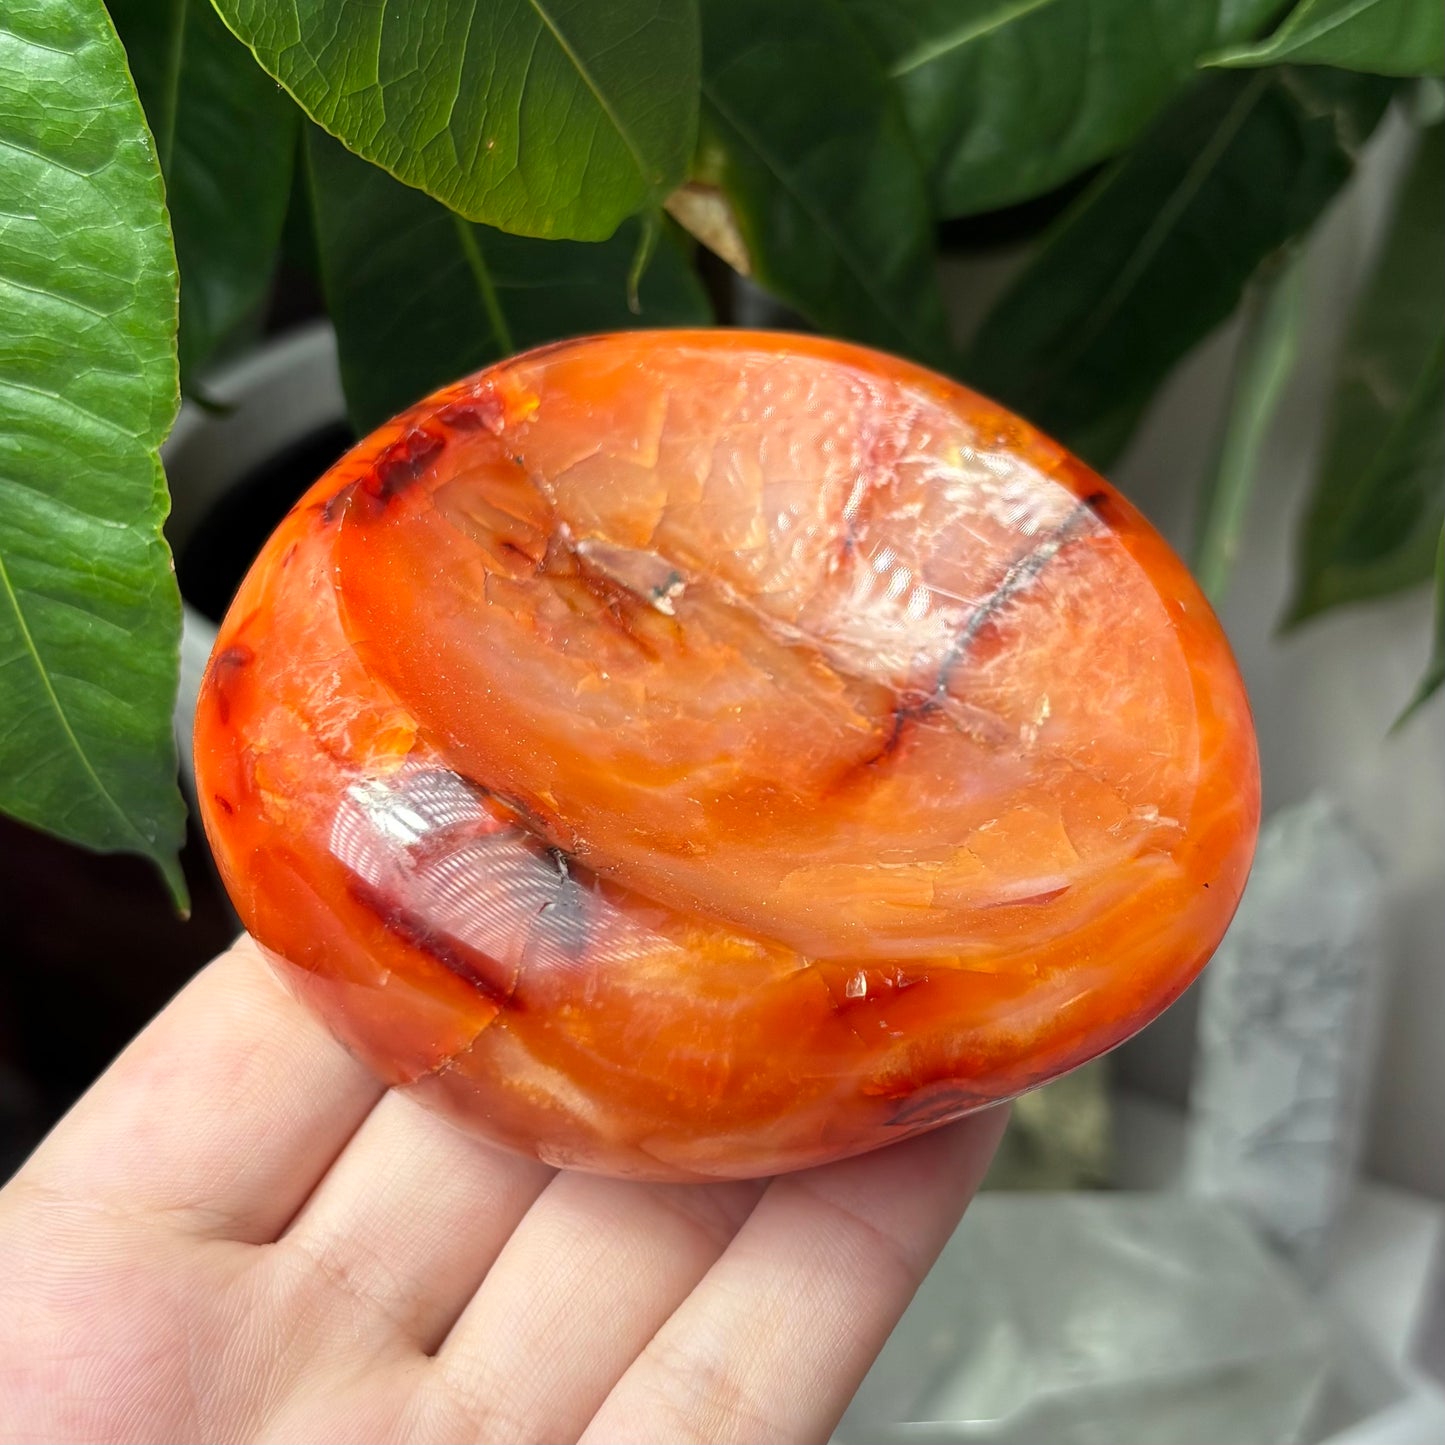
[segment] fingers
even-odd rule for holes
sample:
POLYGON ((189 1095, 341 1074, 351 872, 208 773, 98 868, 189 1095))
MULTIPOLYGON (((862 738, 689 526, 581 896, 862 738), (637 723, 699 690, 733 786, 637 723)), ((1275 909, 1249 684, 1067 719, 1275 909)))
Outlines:
POLYGON ((585 1442, 825 1440, 978 1186, 1004 1125, 1006 1110, 996 1109, 883 1151, 774 1181, 727 1251, 627 1370, 582 1435, 585 1442))
POLYGON ((197 976, 128 1048, 53 1132, 24 1171, 26 1187, 88 1201, 120 1214, 152 1217, 195 1234, 259 1242, 276 1237, 382 1094, 382 1086, 282 988, 251 941, 244 938, 197 976))
POLYGON ((435 1348, 483 1280, 502 1247, 555 1172, 539 1162, 512 1155, 473 1139, 408 1097, 388 1093, 356 1133, 277 1245, 271 1262, 281 1294, 307 1308, 347 1307, 346 1345, 364 1357, 378 1342, 398 1336, 426 1353, 435 1348))
MULTIPOLYGON (((127 1051, 54 1132, 15 1184, 198 1238, 278 1243, 249 1257, 239 1295, 286 1304, 274 1330, 330 1376, 345 1398, 393 1411, 398 1434, 427 1438, 577 1438, 613 1441, 825 1438, 977 1186, 1003 1122, 1001 1110, 864 1158, 773 1181, 756 1205, 758 1185, 656 1186, 563 1175, 473 1141, 402 1097, 377 1105, 383 1089, 272 978, 253 945, 244 941, 200 975, 127 1051), (434 1361, 419 1357, 447 1335, 434 1361)), ((275 1389, 299 1409, 294 1383, 275 1389)))
POLYGON ((443 1403, 425 1438, 448 1433, 449 1412, 459 1408, 475 1434, 490 1441, 576 1439, 628 1366, 726 1248, 762 1193, 760 1182, 662 1186, 562 1173, 548 1187, 499 1257, 488 1278, 438 1354, 435 1385, 443 1403))

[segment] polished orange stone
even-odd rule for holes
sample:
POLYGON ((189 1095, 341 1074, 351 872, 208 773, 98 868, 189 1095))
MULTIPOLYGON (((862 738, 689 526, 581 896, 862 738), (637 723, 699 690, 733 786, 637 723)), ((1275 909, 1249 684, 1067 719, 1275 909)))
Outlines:
POLYGON ((1081 462, 996 405, 918 366, 831 340, 720 330, 607 336, 536 350, 443 390, 365 440, 304 496, 264 548, 223 625, 196 717, 198 791, 207 831, 239 914, 301 996, 376 1070, 490 1139, 557 1164, 651 1178, 749 1176, 796 1168, 878 1146, 1028 1089, 1112 1047, 1152 1018, 1190 982, 1219 941, 1244 885, 1258 822, 1258 767, 1246 697, 1221 629, 1185 568, 1133 507, 1081 462))

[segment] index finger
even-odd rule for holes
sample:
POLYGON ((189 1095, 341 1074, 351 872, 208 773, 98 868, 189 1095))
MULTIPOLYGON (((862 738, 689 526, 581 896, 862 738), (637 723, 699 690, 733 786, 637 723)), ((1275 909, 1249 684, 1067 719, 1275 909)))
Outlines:
POLYGON ((198 1235, 265 1243, 280 1233, 384 1091, 384 1086, 343 1048, 275 978, 251 939, 244 937, 197 975, 128 1047, 43 1143, 15 1180, 18 1184, 128 1215, 151 1216, 198 1235))

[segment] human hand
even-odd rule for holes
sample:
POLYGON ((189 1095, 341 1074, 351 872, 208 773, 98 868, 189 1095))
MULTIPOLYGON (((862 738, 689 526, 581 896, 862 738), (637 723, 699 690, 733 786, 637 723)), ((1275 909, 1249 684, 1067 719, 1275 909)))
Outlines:
POLYGON ((386 1092, 274 980, 252 943, 245 939, 201 973, 123 1054, 0 1194, 0 1441, 736 1441, 825 1439, 977 1187, 1005 1122, 1001 1108, 870 1155, 765 1182, 657 1186, 556 1171, 468 1138, 406 1097, 386 1092))

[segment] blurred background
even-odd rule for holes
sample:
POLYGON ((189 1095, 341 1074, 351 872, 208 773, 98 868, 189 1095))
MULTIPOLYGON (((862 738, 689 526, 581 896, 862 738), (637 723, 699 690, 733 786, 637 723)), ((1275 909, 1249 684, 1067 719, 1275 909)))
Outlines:
MULTIPOLYGON (((1392 730, 1431 650, 1431 597, 1421 590, 1330 612, 1284 635, 1278 623, 1296 589, 1297 539, 1320 466, 1321 429, 1354 304, 1378 256, 1414 132, 1398 111, 1375 130, 1351 179, 1302 246, 1297 358, 1259 444, 1257 489, 1220 610, 1253 699, 1261 746, 1267 826, 1245 904, 1216 960, 1184 999, 1112 1056, 1022 1101, 988 1186, 839 1428, 841 1441, 1200 1442, 1437 1445, 1445 1436, 1445 694, 1392 730)), ((194 825, 182 856, 193 911, 181 922, 146 861, 91 854, 0 817, 0 1177, 6 1175, 144 1023, 237 929, 194 825)), ((186 757, 189 713, 211 634, 254 551, 294 499, 354 438, 305 199, 291 195, 274 282, 243 337, 200 375, 164 454, 174 502, 168 529, 187 612, 176 734, 186 757)), ((1218 462, 1220 428, 1249 338, 1238 315, 1188 354, 1160 388, 1109 474, 1187 557, 1196 550, 1199 492, 1218 462)), ((1041 198, 942 228, 938 265, 954 337, 970 337, 1029 260, 1029 240, 1076 199, 1092 172, 1041 198)), ((753 326, 808 323, 704 252, 698 268, 719 319, 753 326)))

